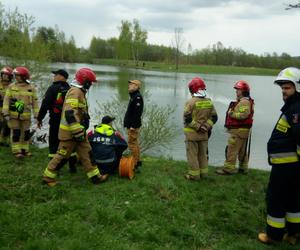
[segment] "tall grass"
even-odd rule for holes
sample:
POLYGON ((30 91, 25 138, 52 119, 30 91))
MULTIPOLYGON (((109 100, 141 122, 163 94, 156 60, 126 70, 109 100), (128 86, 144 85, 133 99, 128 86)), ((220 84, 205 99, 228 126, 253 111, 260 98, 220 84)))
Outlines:
MULTIPOLYGON (((268 172, 251 169, 248 175, 224 176, 216 176, 211 167, 209 179, 196 182, 186 181, 183 177, 187 167, 187 162, 143 157, 144 163, 141 171, 132 181, 115 176, 111 176, 107 182, 97 186, 91 185, 79 165, 79 172, 75 174, 70 174, 67 167, 61 170, 58 179, 61 184, 51 189, 41 184, 41 174, 47 163, 47 150, 34 149, 32 158, 21 160, 13 159, 8 148, 0 148, 0 249, 142 249, 246 249, 275 249, 261 244, 256 239, 258 231, 264 229, 265 219, 265 207, 264 203, 265 189, 268 177, 268 172)), ((299 249, 299 244, 293 247, 281 242, 276 249, 299 249)))

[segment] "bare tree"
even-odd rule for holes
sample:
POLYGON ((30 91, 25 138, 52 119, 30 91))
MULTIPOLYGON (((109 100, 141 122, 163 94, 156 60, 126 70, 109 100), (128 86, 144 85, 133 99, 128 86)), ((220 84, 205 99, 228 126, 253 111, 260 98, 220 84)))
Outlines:
POLYGON ((286 8, 285 9, 285 10, 289 10, 295 8, 300 8, 300 2, 296 4, 288 4, 286 8))
POLYGON ((193 51, 191 43, 189 43, 187 49, 187 63, 190 64, 190 58, 192 54, 192 50, 193 51))
POLYGON ((179 61, 180 53, 181 50, 184 42, 183 33, 183 29, 178 27, 174 29, 174 42, 175 52, 175 56, 176 70, 178 70, 179 61))

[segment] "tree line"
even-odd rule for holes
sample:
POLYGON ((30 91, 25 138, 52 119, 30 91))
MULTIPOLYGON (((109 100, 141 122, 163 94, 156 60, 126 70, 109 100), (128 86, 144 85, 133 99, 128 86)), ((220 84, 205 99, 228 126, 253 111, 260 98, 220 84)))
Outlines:
POLYGON ((64 32, 60 30, 58 26, 52 27, 47 27, 41 26, 34 29, 35 18, 19 12, 17 8, 13 11, 7 11, 0 1, 0 56, 6 58, 15 58, 30 61, 35 60, 39 62, 83 62, 92 63, 100 59, 112 59, 133 60, 137 66, 147 61, 151 61, 176 64, 176 69, 181 64, 224 65, 250 67, 277 68, 282 68, 293 65, 300 68, 300 57, 293 57, 286 53, 279 55, 276 53, 266 53, 262 55, 257 55, 245 52, 242 48, 238 48, 224 47, 222 43, 218 42, 206 48, 193 50, 189 43, 187 49, 183 49, 183 30, 179 28, 175 28, 173 38, 174 42, 173 46, 155 45, 147 43, 148 31, 142 28, 138 20, 134 19, 133 21, 123 20, 118 28, 119 32, 119 36, 107 39, 96 37, 92 37, 88 48, 80 48, 76 46, 76 42, 73 36, 67 38, 64 32))

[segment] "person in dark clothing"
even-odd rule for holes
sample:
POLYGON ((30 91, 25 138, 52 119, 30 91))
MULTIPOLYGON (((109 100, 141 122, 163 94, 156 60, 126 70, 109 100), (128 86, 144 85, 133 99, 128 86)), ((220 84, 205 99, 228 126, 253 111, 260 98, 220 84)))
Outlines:
MULTIPOLYGON (((49 152, 48 156, 50 161, 56 153, 59 143, 58 134, 61 117, 61 114, 65 96, 70 87, 67 81, 68 77, 68 73, 62 69, 55 71, 51 71, 54 75, 54 79, 53 83, 47 90, 44 96, 39 112, 37 119, 38 121, 38 127, 41 128, 42 126, 42 122, 46 115, 49 110, 49 152)), ((73 153, 69 159, 69 170, 72 174, 76 172, 76 167, 75 165, 77 161, 76 153, 73 153)))
POLYGON ((260 242, 267 244, 272 244, 280 241, 283 239, 294 245, 300 236, 300 144, 300 70, 292 66, 281 71, 274 82, 281 87, 284 105, 281 109, 281 114, 274 128, 268 143, 268 152, 269 164, 273 166, 270 175, 266 197, 267 207, 266 233, 259 233, 258 238, 260 242))
POLYGON ((139 137, 139 131, 142 124, 141 118, 143 113, 143 106, 144 108, 143 98, 140 92, 141 84, 140 80, 129 80, 128 90, 129 92, 130 98, 127 109, 124 119, 124 126, 127 130, 128 138, 128 146, 134 158, 136 163, 134 168, 136 169, 142 165, 140 158, 140 148, 138 139, 139 137))
POLYGON ((113 174, 119 166, 120 160, 124 151, 128 147, 127 143, 123 137, 121 136, 119 132, 112 127, 112 123, 115 118, 108 116, 104 116, 101 123, 95 129, 94 133, 89 133, 88 137, 90 144, 92 148, 92 157, 97 165, 101 175, 109 174, 113 174))

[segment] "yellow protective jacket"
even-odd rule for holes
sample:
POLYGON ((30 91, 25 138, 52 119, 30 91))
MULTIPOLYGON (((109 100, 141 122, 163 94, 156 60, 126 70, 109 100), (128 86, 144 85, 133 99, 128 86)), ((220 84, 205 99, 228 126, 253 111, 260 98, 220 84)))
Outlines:
POLYGON ((75 138, 80 136, 85 135, 85 129, 83 124, 87 124, 89 119, 88 112, 88 108, 84 90, 80 88, 72 86, 68 91, 66 95, 62 111, 62 115, 60 124, 59 133, 59 140, 71 140, 75 138))
POLYGON ((187 140, 195 141, 204 140, 208 140, 208 132, 216 122, 218 118, 217 113, 214 107, 212 100, 209 98, 192 97, 191 99, 186 102, 184 109, 184 132, 187 140), (189 116, 192 119, 188 119, 189 116))
POLYGON ((38 102, 36 91, 34 86, 30 84, 24 82, 22 83, 13 83, 8 86, 4 99, 2 112, 4 116, 9 116, 11 120, 12 119, 27 120, 31 120, 31 115, 33 110, 34 119, 35 118, 37 118, 38 112, 39 111, 38 102), (22 113, 18 113, 14 107, 14 103, 17 101, 24 103, 24 109, 22 113))
POLYGON ((9 85, 9 82, 4 82, 0 81, 0 118, 2 114, 3 101, 4 103, 4 97, 7 89, 9 85))

